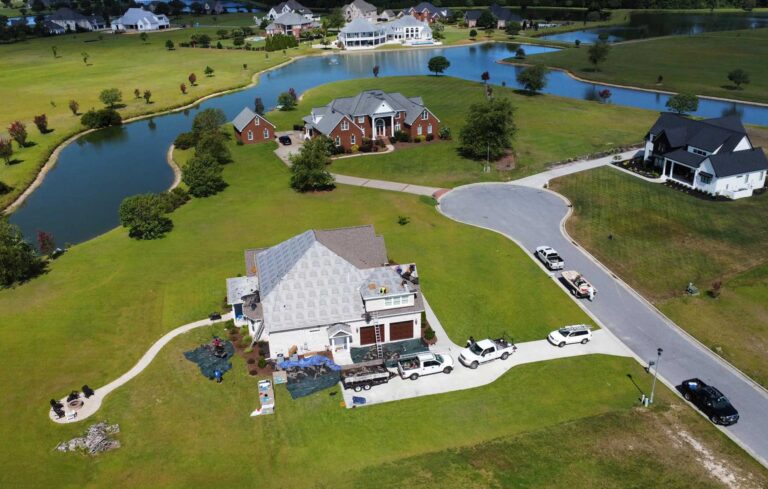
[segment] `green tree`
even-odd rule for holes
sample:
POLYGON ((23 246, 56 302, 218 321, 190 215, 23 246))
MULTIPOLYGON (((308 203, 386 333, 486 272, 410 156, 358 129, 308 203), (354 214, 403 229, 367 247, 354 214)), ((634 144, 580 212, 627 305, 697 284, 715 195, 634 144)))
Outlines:
POLYGON ((120 125, 122 122, 121 116, 116 110, 108 108, 97 110, 92 109, 85 113, 81 118, 81 123, 88 128, 99 128, 120 125))
POLYGON ((666 103, 666 107, 679 114, 683 114, 695 112, 698 108, 699 103, 699 99, 694 93, 679 93, 669 98, 666 103))
POLYGON ((71 111, 72 111, 73 115, 78 116, 79 104, 76 100, 70 100, 68 106, 71 111))
POLYGON ((260 97, 256 97, 254 101, 254 110, 257 114, 262 115, 264 115, 265 107, 261 98, 260 97))
POLYGON ((219 131, 222 125, 227 121, 225 113, 220 109, 210 108, 199 112, 195 117, 192 126, 192 132, 199 136, 205 133, 219 131))
POLYGON ((732 71, 728 73, 728 80, 735 84, 737 89, 741 89, 741 85, 748 84, 750 83, 750 79, 748 73, 743 70, 739 68, 732 71))
POLYGON ((175 49, 175 45, 173 41, 174 40, 169 39, 165 41, 165 46, 167 50, 173 50, 175 49))
POLYGON ((479 17, 476 22, 476 25, 481 28, 486 29, 495 27, 497 24, 497 19, 488 9, 483 9, 479 17))
POLYGON ((340 8, 335 8, 330 13, 327 18, 327 24, 329 29, 339 29, 343 27, 346 22, 343 14, 340 8))
POLYGON ((326 167, 330 162, 329 140, 324 137, 317 137, 305 143, 302 147, 298 154, 291 156, 291 187, 295 190, 301 192, 324 190, 329 190, 335 187, 333 176, 329 173, 326 167))
POLYGON ((213 195, 224 189, 227 185, 222 177, 222 167, 212 156, 206 154, 191 158, 182 170, 182 180, 188 187, 189 193, 195 197, 205 197, 213 195))
POLYGON ((195 155, 201 157, 206 155, 211 157, 221 164, 231 162, 231 154, 226 143, 226 135, 220 131, 215 131, 211 132, 207 132, 199 136, 195 145, 195 155))
POLYGON ((6 219, 0 217, 0 287, 9 287, 32 278, 42 272, 45 268, 45 261, 39 257, 32 246, 24 240, 22 233, 18 227, 9 223, 6 219))
POLYGON ((296 99, 288 92, 284 92, 279 95, 278 99, 278 103, 281 111, 289 111, 294 109, 296 105, 296 99))
POLYGON ((4 160, 6 165, 10 165, 11 159, 13 155, 13 148, 11 140, 6 139, 0 136, 0 157, 4 160))
POLYGON ((541 65, 535 65, 527 67, 518 73, 516 78, 518 83, 522 85, 528 92, 533 94, 541 90, 545 87, 547 82, 546 77, 547 73, 545 67, 541 65))
POLYGON ((505 32, 510 36, 517 35, 521 29, 521 25, 519 22, 511 21, 509 22, 508 22, 505 28, 505 32))
POLYGON ((149 104, 151 101, 152 93, 151 91, 147 89, 148 90, 144 90, 143 94, 143 98, 144 98, 146 103, 149 104))
POLYGON ((524 48, 520 47, 518 47, 515 52, 515 58, 518 59, 525 59, 526 55, 524 48))
POLYGON ((436 56, 431 58, 428 62, 428 67, 429 71, 434 73, 437 77, 438 76, 450 67, 450 61, 444 56, 436 56))
POLYGON ((204 70, 204 74, 208 77, 214 76, 213 75, 215 71, 212 67, 208 66, 206 66, 204 70))
POLYGON ((122 95, 121 91, 116 88, 109 88, 111 89, 106 89, 101 92, 99 97, 102 102, 103 103, 110 108, 114 108, 114 106, 122 100, 122 95))
POLYGON ((604 62, 607 58, 610 51, 610 45, 606 42, 602 41, 598 41, 590 46, 588 50, 588 59, 590 63, 594 65, 594 69, 597 70, 598 68, 598 64, 604 62))
POLYGON ((470 158, 495 160, 503 156, 512 146, 512 140, 516 131, 514 120, 514 108, 509 100, 505 98, 495 98, 470 105, 467 115, 466 123, 460 133, 460 143, 462 152, 470 158))
POLYGON ((469 33, 469 35, 471 39, 475 39, 476 38, 478 33, 477 32, 475 29, 471 29, 469 33))
POLYGON ((121 203, 119 210, 119 215, 122 226, 128 228, 130 237, 136 239, 150 240, 160 238, 173 229, 173 222, 166 216, 167 208, 167 203, 159 194, 148 193, 125 198, 121 203))
POLYGON ((148 39, 148 35, 146 32, 142 32, 139 36, 142 42, 146 43, 148 39))

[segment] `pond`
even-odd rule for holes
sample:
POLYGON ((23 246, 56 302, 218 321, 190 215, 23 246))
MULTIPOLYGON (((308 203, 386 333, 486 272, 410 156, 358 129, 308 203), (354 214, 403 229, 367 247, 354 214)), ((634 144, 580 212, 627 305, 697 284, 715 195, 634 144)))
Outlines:
POLYGON ((541 39, 573 43, 578 40, 583 43, 595 43, 603 34, 609 42, 616 42, 654 37, 674 35, 693 35, 708 32, 768 27, 768 15, 764 14, 736 13, 701 14, 685 13, 635 13, 631 14, 628 24, 608 27, 581 30, 540 36, 541 39))
MULTIPOLYGON (((80 138, 61 152, 58 162, 42 183, 9 219, 20 226, 25 236, 33 243, 38 229, 53 233, 59 245, 85 241, 117 226, 119 204, 125 197, 140 193, 166 190, 173 182, 173 173, 166 161, 167 150, 177 135, 190 129, 193 117, 199 110, 211 107, 222 109, 230 121, 244 106, 253 107, 254 97, 261 97, 266 106, 275 106, 278 94, 292 88, 300 93, 310 88, 333 81, 372 76, 372 66, 379 65, 381 76, 426 75, 428 58, 437 55, 445 55, 451 62, 447 75, 479 81, 482 72, 489 71, 491 83, 517 87, 516 74, 521 68, 496 62, 512 56, 519 45, 507 44, 483 44, 461 47, 385 51, 302 58, 281 68, 263 74, 257 86, 206 100, 194 108, 95 132, 80 138)), ((715 117, 734 112, 739 113, 746 123, 768 125, 768 108, 747 104, 702 99, 697 116, 715 117)), ((549 72, 546 93, 578 99, 597 100, 597 94, 604 86, 575 80, 562 72, 549 72)), ((610 103, 662 111, 669 96, 654 92, 611 87, 610 103)), ((552 47, 522 46, 529 55, 552 51, 552 47)))

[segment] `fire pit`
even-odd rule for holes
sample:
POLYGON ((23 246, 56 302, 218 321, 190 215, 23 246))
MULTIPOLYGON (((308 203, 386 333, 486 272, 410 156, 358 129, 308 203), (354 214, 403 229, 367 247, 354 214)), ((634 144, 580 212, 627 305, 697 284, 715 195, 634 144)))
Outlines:
POLYGON ((84 404, 83 400, 79 399, 75 399, 66 403, 66 405, 69 410, 76 411, 82 408, 84 404))

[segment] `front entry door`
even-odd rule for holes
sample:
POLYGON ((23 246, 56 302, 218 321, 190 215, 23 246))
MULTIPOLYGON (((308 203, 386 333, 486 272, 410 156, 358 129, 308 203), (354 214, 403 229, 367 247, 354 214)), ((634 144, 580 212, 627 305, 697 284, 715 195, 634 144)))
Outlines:
POLYGON ((382 137, 386 136, 386 130, 385 123, 383 119, 377 119, 376 122, 376 136, 378 137, 382 137))
POLYGON ((337 348, 347 349, 348 345, 347 336, 341 336, 333 339, 334 345, 337 348))

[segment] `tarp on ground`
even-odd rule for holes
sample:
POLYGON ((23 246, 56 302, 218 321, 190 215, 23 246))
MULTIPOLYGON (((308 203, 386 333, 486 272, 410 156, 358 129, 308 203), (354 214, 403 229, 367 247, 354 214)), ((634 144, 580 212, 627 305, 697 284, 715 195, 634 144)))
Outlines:
POLYGON ((217 356, 214 352, 214 347, 210 344, 202 345, 194 350, 190 351, 184 353, 185 358, 197 364, 202 374, 211 380, 215 377, 214 373, 217 369, 223 374, 232 368, 229 358, 233 357, 235 350, 233 344, 229 341, 223 341, 223 346, 224 356, 217 356))
MULTIPOLYGON (((383 352, 386 367, 391 367, 395 366, 398 358, 405 356, 428 351, 429 347, 419 338, 406 340, 382 344, 383 352)), ((372 346, 358 347, 351 348, 350 355, 354 363, 359 363, 376 360, 377 358, 376 348, 373 344, 372 346)))
POLYGON ((340 382, 340 374, 341 368, 328 358, 323 356, 319 355, 296 361, 287 361, 281 362, 277 365, 286 371, 287 381, 286 387, 293 399, 304 397, 334 386, 340 382))

